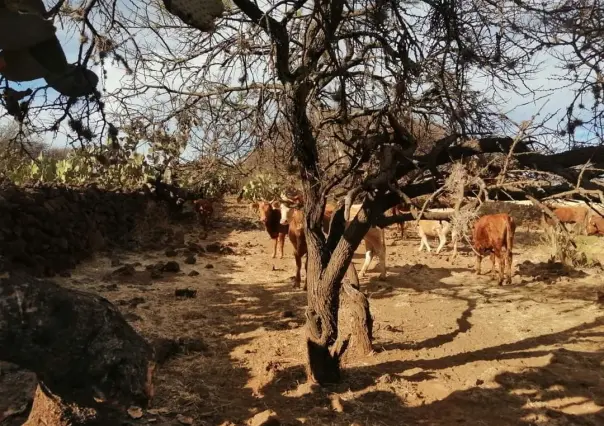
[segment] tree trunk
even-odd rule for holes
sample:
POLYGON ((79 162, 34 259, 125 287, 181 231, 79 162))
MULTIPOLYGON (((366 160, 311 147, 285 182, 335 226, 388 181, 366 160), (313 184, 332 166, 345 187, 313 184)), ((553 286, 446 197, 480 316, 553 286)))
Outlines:
POLYGON ((347 283, 343 283, 341 293, 341 303, 340 316, 347 319, 342 322, 339 332, 339 341, 336 346, 342 355, 346 354, 346 360, 351 360, 357 357, 365 356, 372 352, 372 331, 373 321, 370 311, 369 303, 365 295, 360 291, 347 283), (346 348, 345 353, 339 346, 346 348), (343 339, 344 334, 348 337, 343 339))
POLYGON ((64 289, 51 281, 36 279, 18 272, 0 282, 0 359, 13 363, 36 373, 39 383, 31 413, 26 425, 85 425, 118 424, 108 420, 117 416, 120 410, 132 404, 146 406, 153 394, 152 377, 154 366, 152 348, 124 319, 115 307, 102 297, 74 290, 64 289))
MULTIPOLYGON (((332 228, 341 233, 333 252, 330 244, 323 246, 328 255, 322 257, 320 277, 309 284, 306 337, 308 350, 307 373, 309 380, 321 384, 334 383, 340 380, 340 360, 350 344, 349 339, 338 340, 338 325, 341 287, 342 281, 345 277, 351 282, 345 295, 350 302, 346 303, 360 320, 350 330, 357 336, 353 341, 355 350, 360 347, 359 352, 367 352, 367 347, 371 348, 371 322, 367 302, 363 294, 353 288, 358 285, 358 277, 351 262, 354 252, 369 228, 368 217, 363 208, 344 233, 342 223, 335 223, 336 219, 345 221, 342 209, 333 215, 332 228)), ((336 237, 331 231, 327 241, 332 242, 336 237)), ((309 244, 309 256, 311 251, 309 244)))

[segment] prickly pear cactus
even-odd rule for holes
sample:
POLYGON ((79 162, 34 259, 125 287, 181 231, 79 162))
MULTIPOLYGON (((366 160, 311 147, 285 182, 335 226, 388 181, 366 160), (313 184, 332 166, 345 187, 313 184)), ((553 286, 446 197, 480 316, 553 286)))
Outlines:
POLYGON ((214 23, 215 19, 221 16, 224 10, 224 5, 222 0, 163 0, 165 6, 168 11, 174 15, 179 17, 183 22, 204 32, 210 31, 214 29, 214 23))

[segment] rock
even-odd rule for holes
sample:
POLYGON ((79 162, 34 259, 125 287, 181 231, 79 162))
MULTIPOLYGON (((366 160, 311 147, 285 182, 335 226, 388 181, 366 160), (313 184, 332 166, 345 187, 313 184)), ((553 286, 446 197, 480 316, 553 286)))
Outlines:
POLYGON ((127 264, 125 264, 112 272, 111 274, 114 276, 130 276, 134 275, 136 271, 133 265, 127 264))
POLYGON ((184 261, 185 264, 194 264, 196 263, 196 259, 195 255, 190 255, 186 257, 184 261))
POLYGON ((176 289, 174 293, 176 297, 191 298, 195 298, 197 294, 197 290, 187 288, 185 289, 176 289))
POLYGON ((122 264, 121 260, 117 257, 112 257, 110 261, 111 268, 112 267, 116 267, 121 265, 122 264))
POLYGON ((212 244, 208 244, 205 248, 208 253, 219 253, 221 249, 221 245, 218 243, 210 243, 212 244))
POLYGON ((170 248, 165 251, 165 255, 168 257, 173 257, 177 256, 178 253, 177 252, 174 248, 170 248))
POLYGON ((200 275, 200 273, 199 272, 195 270, 191 270, 188 274, 188 276, 193 277, 200 275))
POLYGON ((280 426, 281 424, 275 412, 271 410, 266 410, 253 416, 246 424, 249 426, 280 426))
POLYGON ((133 406, 129 408, 128 407, 127 413, 128 411, 129 416, 134 419, 138 419, 142 417, 143 415, 143 410, 139 407, 133 406))
POLYGON ((161 270, 153 269, 152 269, 150 273, 150 277, 153 279, 157 279, 162 278, 163 274, 162 276, 161 270))
POLYGON ((180 267, 177 261, 169 261, 165 263, 161 269, 162 272, 176 273, 180 271, 180 267))
POLYGON ((213 264, 206 264, 205 268, 208 269, 212 269, 214 268, 213 264))
POLYGON ((196 243, 191 242, 187 244, 187 247, 191 252, 196 253, 205 253, 205 249, 200 245, 196 243))
POLYGON ((294 315, 293 311, 289 310, 285 310, 287 311, 283 311, 281 315, 282 318, 293 318, 294 316, 294 315))

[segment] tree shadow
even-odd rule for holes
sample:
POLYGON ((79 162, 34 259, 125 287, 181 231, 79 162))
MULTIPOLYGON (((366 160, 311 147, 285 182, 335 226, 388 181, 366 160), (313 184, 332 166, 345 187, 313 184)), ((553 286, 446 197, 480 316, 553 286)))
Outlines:
POLYGON ((472 315, 473 310, 476 308, 476 301, 472 299, 467 299, 459 298, 467 302, 467 307, 456 320, 457 326, 455 330, 448 333, 444 333, 424 340, 420 342, 409 343, 391 342, 380 343, 378 351, 403 350, 417 350, 434 348, 453 341, 459 334, 464 333, 470 330, 472 326, 469 320, 472 315))
POLYGON ((309 388, 296 397, 292 377, 303 375, 299 367, 283 370, 262 389, 266 405, 288 420, 306 417, 305 424, 348 425, 363 418, 371 424, 395 425, 412 424, 448 425, 455 424, 506 425, 529 424, 555 424, 600 425, 604 420, 604 372, 601 367, 604 362, 604 352, 581 352, 554 347, 574 340, 604 333, 591 331, 604 325, 604 316, 595 321, 560 332, 484 349, 435 359, 397 361, 368 366, 353 367, 346 370, 343 383, 324 389, 309 388), (479 380, 468 389, 453 391, 444 398, 436 399, 425 396, 420 392, 411 392, 405 397, 393 389, 397 386, 412 390, 417 382, 431 382, 438 387, 439 381, 436 371, 474 362, 493 360, 533 358, 549 354, 550 360, 546 366, 524 368, 521 372, 507 371, 495 375, 491 384, 479 380), (331 391, 343 396, 343 413, 331 410, 331 391), (404 371, 424 369, 411 375, 403 375, 404 371), (541 348, 549 344, 548 350, 541 348), (368 387, 376 388, 365 392, 368 387))

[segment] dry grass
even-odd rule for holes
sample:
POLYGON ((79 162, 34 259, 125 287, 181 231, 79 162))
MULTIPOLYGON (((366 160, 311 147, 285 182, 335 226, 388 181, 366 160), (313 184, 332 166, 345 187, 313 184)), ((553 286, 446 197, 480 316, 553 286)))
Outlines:
MULTIPOLYGON (((463 164, 459 163, 453 163, 450 174, 446 180, 444 186, 444 191, 452 198, 455 203, 460 203, 464 196, 465 189, 470 186, 476 183, 476 178, 468 173, 463 164)), ((464 237, 469 240, 471 235, 471 229, 474 223, 478 219, 477 208, 472 204, 466 204, 453 213, 451 220, 452 232, 456 233, 459 237, 464 237)))
POLYGON ((551 255, 551 259, 561 262, 566 265, 576 267, 591 266, 592 261, 589 260, 584 252, 576 245, 575 241, 569 233, 562 231, 556 227, 551 226, 547 226, 545 230, 541 235, 542 242, 550 251, 551 255))

